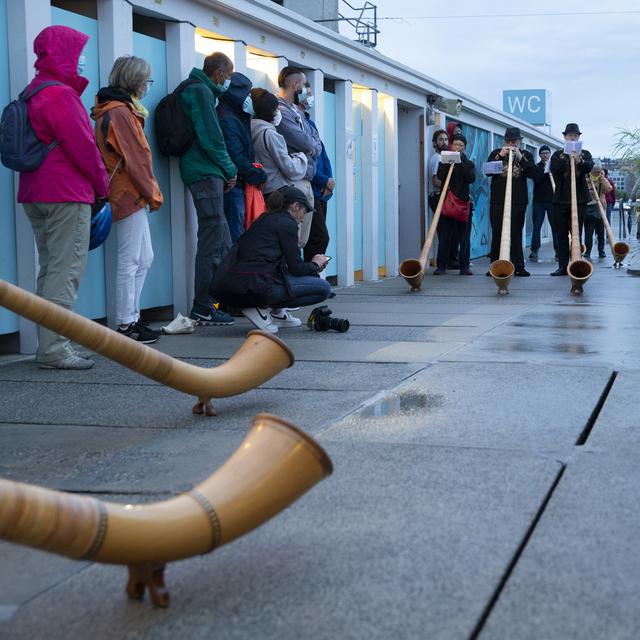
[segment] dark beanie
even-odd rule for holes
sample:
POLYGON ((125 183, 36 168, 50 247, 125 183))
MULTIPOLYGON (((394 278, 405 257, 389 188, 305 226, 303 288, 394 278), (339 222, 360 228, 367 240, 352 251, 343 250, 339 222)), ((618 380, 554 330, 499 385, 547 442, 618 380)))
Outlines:
POLYGON ((255 118, 264 120, 270 123, 278 106, 278 100, 275 95, 262 88, 255 88, 251 90, 251 96, 255 114, 255 118))
POLYGON ((540 154, 544 151, 546 151, 551 152, 551 151, 550 147, 546 145, 542 145, 539 149, 539 154, 540 154))
POLYGON ((465 148, 467 145, 467 141, 466 137, 462 134, 455 134, 452 139, 452 141, 460 140, 461 141, 465 144, 465 148))

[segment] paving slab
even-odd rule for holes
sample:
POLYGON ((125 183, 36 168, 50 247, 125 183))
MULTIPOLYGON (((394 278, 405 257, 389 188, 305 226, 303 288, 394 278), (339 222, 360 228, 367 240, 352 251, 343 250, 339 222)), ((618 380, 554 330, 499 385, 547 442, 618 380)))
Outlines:
POLYGON ((637 409, 637 400, 640 387, 640 371, 620 371, 617 375, 603 407, 591 431, 585 446, 588 450, 611 451, 640 451, 640 419, 637 409))
POLYGON ((586 453, 570 461, 565 472, 515 569, 490 616, 482 634, 482 640, 510 638, 526 639, 555 638, 583 640, 630 640, 638 638, 640 627, 640 609, 637 596, 640 591, 640 553, 638 545, 640 490, 637 451, 627 454, 586 453))
MULTIPOLYGON (((264 384, 259 388, 286 389, 307 389, 311 387, 320 390, 374 390, 386 388, 391 381, 403 379, 421 369, 421 364, 387 363, 354 363, 311 361, 301 361, 286 369, 264 384)), ((56 371, 39 369, 33 360, 8 363, 0 367, 0 382, 40 382, 63 386, 68 383, 85 384, 105 384, 125 386, 134 385, 162 385, 101 356, 92 356, 96 362, 96 367, 83 372, 62 370, 56 371)), ((203 368, 210 368, 218 366, 227 360, 221 359, 199 358, 182 358, 187 362, 203 368)))
POLYGON ((97 384, 89 385, 68 383, 64 385, 11 383, 5 382, 0 400, 0 423, 19 424, 23 423, 150 428, 148 429, 173 429, 187 427, 205 429, 243 429, 255 414, 263 412, 273 413, 313 431, 344 415, 371 395, 371 391, 341 391, 257 389, 238 396, 213 400, 219 415, 212 417, 194 415, 191 410, 195 400, 187 395, 166 387, 145 385, 127 387, 97 384))
POLYGON ((520 448, 550 452, 572 447, 588 420, 612 372, 605 368, 576 369, 562 366, 533 367, 517 364, 437 363, 412 377, 389 393, 379 394, 373 402, 346 417, 323 432, 324 438, 393 442, 405 442, 476 447, 520 448))
POLYGON ((526 453, 395 445, 331 443, 329 452, 335 462, 335 474, 279 516, 251 534, 213 554, 170 565, 167 574, 173 605, 166 611, 153 610, 148 603, 128 602, 123 595, 125 572, 122 568, 93 565, 19 608, 2 629, 15 640, 46 636, 51 640, 70 637, 257 638, 264 640, 359 638, 467 638, 560 467, 556 462, 526 453), (495 513, 500 513, 501 527, 496 527, 495 513))

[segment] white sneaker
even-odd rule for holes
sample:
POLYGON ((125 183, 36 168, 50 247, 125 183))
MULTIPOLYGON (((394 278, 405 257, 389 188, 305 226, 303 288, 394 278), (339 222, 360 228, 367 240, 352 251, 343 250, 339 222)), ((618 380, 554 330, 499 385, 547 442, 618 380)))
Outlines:
POLYGON ((278 332, 278 326, 272 321, 269 308, 252 307, 250 308, 241 309, 241 313, 253 323, 257 328, 274 334, 278 332))
POLYGON ((283 309, 271 309, 271 319, 273 323, 279 327, 296 327, 301 326, 302 322, 299 318, 292 316, 289 309, 283 309))

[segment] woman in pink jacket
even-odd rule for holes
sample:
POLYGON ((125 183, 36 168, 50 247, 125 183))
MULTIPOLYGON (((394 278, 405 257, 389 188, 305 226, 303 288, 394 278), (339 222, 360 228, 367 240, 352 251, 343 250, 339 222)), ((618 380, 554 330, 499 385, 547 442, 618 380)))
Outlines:
MULTIPOLYGON (((20 172, 18 202, 22 203, 33 228, 39 256, 40 269, 37 282, 37 294, 67 309, 74 309, 80 280, 86 265, 90 234, 91 204, 108 196, 108 178, 95 139, 89 116, 80 99, 89 82, 80 75, 79 60, 88 38, 85 34, 64 26, 50 26, 41 31, 34 42, 36 76, 29 85, 30 89, 50 80, 61 84, 47 86, 28 100, 28 112, 30 123, 38 139, 47 144, 56 143, 41 165, 33 172, 20 172)), ((38 331, 39 342, 36 359, 42 369, 89 369, 94 361, 78 356, 67 339, 39 326, 38 331)))

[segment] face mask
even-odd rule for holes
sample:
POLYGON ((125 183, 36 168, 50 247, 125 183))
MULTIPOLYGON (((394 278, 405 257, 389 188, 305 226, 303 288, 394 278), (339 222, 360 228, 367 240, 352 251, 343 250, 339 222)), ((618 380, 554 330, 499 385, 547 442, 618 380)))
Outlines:
POLYGON ((222 85, 218 84, 216 84, 216 88, 221 92, 223 93, 227 91, 229 87, 231 82, 230 79, 226 79, 222 85))
POLYGON ((313 107, 315 99, 316 98, 312 95, 310 95, 306 97, 306 105, 308 109, 314 108, 313 107))
POLYGON ((243 103, 242 108, 243 111, 251 116, 255 115, 252 99, 250 95, 248 95, 245 99, 243 103))
POLYGON ((280 124, 282 119, 282 115, 280 111, 278 110, 275 115, 271 123, 276 127, 280 124))
POLYGON ((77 72, 79 76, 83 76, 85 68, 86 64, 86 60, 84 55, 80 55, 82 56, 79 56, 78 63, 77 72))
POLYGON ((307 87, 303 87, 298 94, 298 98, 300 102, 302 102, 307 98, 308 92, 307 87))

